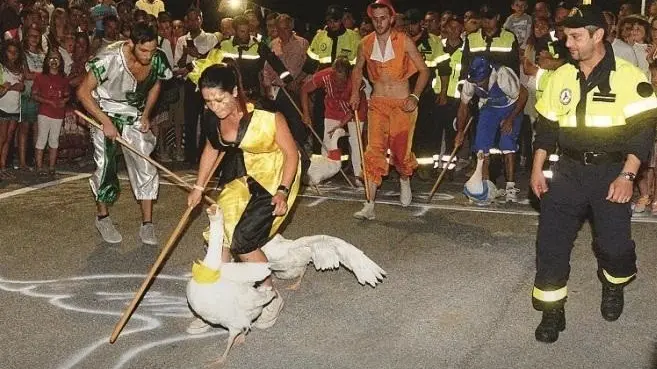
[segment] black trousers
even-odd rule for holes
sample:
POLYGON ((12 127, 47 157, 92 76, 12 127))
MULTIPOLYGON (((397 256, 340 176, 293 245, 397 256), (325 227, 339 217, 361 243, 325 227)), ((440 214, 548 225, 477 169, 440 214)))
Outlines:
POLYGON ((444 137, 445 143, 445 152, 448 156, 453 151, 456 132, 454 128, 454 121, 457 116, 458 108, 460 104, 460 99, 448 97, 446 105, 440 106, 436 105, 434 111, 434 119, 438 127, 439 137, 438 135, 439 143, 444 137))
POLYGON ((198 128, 199 126, 198 121, 202 111, 203 103, 200 94, 196 89, 196 85, 187 79, 184 86, 185 90, 184 97, 184 131, 185 143, 184 148, 185 162, 193 164, 198 163, 205 139, 201 129, 201 138, 197 138, 199 132, 198 128))
MULTIPOLYGON (((313 99, 313 103, 312 120, 313 126, 315 130, 323 141, 324 128, 325 108, 324 104, 325 92, 323 89, 317 89, 312 93, 313 99)), ((321 155, 322 151, 322 144, 315 139, 313 141, 313 153, 321 155)))
POLYGON ((439 153, 441 144, 440 139, 441 138, 436 118, 434 115, 434 109, 436 105, 436 96, 432 90, 425 90, 420 96, 418 104, 418 112, 413 139, 413 151, 418 158, 428 158, 439 153))
POLYGON ((305 152, 304 146, 308 138, 308 130, 305 124, 303 123, 302 118, 284 91, 279 91, 274 102, 275 109, 283 114, 285 117, 292 135, 297 144, 298 149, 300 152, 301 158, 302 173, 305 174, 310 164, 310 160, 308 156, 305 152))
POLYGON ((538 310, 547 310, 562 306, 566 299, 566 287, 570 271, 570 257, 572 248, 578 232, 585 219, 590 216, 593 224, 594 248, 598 263, 598 273, 603 283, 620 284, 627 284, 637 271, 635 245, 631 238, 631 209, 629 203, 623 204, 614 203, 606 200, 610 184, 616 179, 622 169, 622 164, 593 165, 587 166, 563 156, 555 166, 554 176, 549 186, 549 190, 542 199, 536 247, 536 272, 533 296, 533 305, 538 310))

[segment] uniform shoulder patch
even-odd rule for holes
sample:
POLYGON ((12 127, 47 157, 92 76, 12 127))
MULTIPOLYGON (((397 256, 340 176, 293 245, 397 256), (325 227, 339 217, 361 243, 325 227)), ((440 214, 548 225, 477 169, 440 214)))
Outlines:
POLYGON ((644 98, 650 97, 650 96, 654 94, 654 90, 651 84, 647 82, 642 82, 637 85, 637 91, 638 95, 644 98))

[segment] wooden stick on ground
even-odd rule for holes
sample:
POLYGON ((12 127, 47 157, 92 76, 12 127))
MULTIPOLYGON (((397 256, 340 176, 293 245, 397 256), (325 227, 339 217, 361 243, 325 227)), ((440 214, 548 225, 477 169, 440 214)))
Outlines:
MULTIPOLYGON (((135 148, 127 142, 120 136, 117 136, 116 141, 126 148, 156 167, 177 181, 179 185, 189 191, 193 190, 193 186, 185 181, 180 177, 159 163, 148 156, 140 152, 135 148)), ((102 126, 94 120, 84 114, 78 110, 75 110, 74 112, 92 126, 102 131, 102 126)), ((215 204, 215 201, 208 196, 204 196, 204 200, 210 204, 215 204)))
MULTIPOLYGON (((289 100, 302 118, 303 118, 303 113, 297 105, 285 87, 279 88, 284 92, 289 100)), ((312 127, 308 125, 308 127, 313 135, 316 139, 321 145, 324 150, 328 153, 329 151, 321 138, 317 133, 312 127)), ((351 188, 355 188, 355 186, 349 179, 343 170, 340 168, 339 170, 342 175, 351 188)))
POLYGON ((361 123, 359 119, 358 112, 354 110, 354 115, 355 119, 357 135, 358 135, 358 142, 361 159, 361 168, 365 190, 366 200, 369 202, 371 198, 369 191, 369 185, 365 169, 366 167, 365 162, 363 145, 362 140, 361 123))
MULTIPOLYGON (((455 145, 455 146, 446 165, 437 179, 427 199, 427 203, 430 203, 441 182, 457 152, 461 145, 455 145)), ((469 127, 473 120, 471 118, 464 128, 464 132, 468 131, 469 127)), ((442 160, 439 161, 442 163, 442 160)))
MULTIPOLYGON (((119 321, 116 325, 109 340, 110 343, 114 343, 141 301, 146 292, 150 286, 173 247, 176 243, 180 234, 185 227, 189 218, 195 206, 188 206, 166 244, 160 253, 155 263, 150 269, 148 275, 141 285, 130 304, 123 313, 119 321)), ((225 152, 221 152, 217 158, 207 179, 205 180, 204 187, 207 187, 208 182, 216 171, 224 156, 225 152)))

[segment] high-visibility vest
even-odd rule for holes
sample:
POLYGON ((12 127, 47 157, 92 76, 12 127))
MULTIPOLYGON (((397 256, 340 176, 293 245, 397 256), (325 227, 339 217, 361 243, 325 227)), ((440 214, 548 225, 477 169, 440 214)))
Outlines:
MULTIPOLYGON (((625 125, 627 119, 657 108, 657 99, 643 72, 628 62, 620 58, 615 58, 616 68, 610 72, 609 83, 610 91, 603 91, 597 86, 587 93, 586 100, 586 110, 581 123, 586 127, 594 127, 605 128, 625 125)), ((566 64, 559 68, 550 76, 541 98, 536 105, 536 111, 547 119, 557 122, 561 128, 578 128, 577 107, 581 97, 580 84, 578 77, 578 70, 573 64, 566 64)))
MULTIPOLYGON (((487 53, 507 53, 512 51, 513 44, 516 40, 515 36, 512 32, 502 29, 499 36, 492 39, 490 46, 488 46, 487 42, 481 30, 468 35, 469 51, 475 56, 487 53)), ((495 60, 490 60, 490 62, 495 62, 495 60)))
MULTIPOLYGON (((460 92, 458 88, 460 83, 460 78, 462 67, 463 45, 458 48, 450 55, 448 53, 450 59, 449 64, 451 71, 449 78, 448 86, 447 91, 447 96, 452 98, 459 99, 460 97, 460 92)), ((436 76, 432 84, 437 95, 441 90, 439 76, 436 76)), ((443 50, 446 45, 446 41, 444 38, 443 43, 443 50)))
MULTIPOLYGON (((427 34, 417 46, 418 50, 423 57, 424 60, 427 67, 431 69, 436 68, 439 64, 448 60, 449 58, 449 54, 445 53, 443 49, 441 38, 432 34, 427 34)), ((432 82, 432 87, 434 92, 438 93, 441 91, 440 80, 436 72, 436 77, 432 82)))
POLYGON ((264 66, 264 60, 261 60, 261 56, 259 52, 260 43, 252 36, 247 45, 239 45, 234 43, 234 36, 229 39, 225 40, 220 44, 220 48, 223 54, 223 58, 229 58, 235 60, 239 68, 242 79, 243 86, 249 93, 260 90, 259 74, 264 66))
POLYGON ((356 62, 357 53, 360 40, 360 35, 356 32, 347 28, 342 35, 337 37, 337 44, 334 45, 333 40, 326 30, 318 30, 307 51, 308 57, 317 62, 322 66, 330 66, 338 56, 345 56, 353 66, 356 62))

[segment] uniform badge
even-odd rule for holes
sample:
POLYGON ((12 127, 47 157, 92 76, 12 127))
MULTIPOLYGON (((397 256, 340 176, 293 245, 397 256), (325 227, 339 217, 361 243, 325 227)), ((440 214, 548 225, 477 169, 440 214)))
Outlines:
POLYGON ((327 49, 327 44, 323 43, 320 46, 320 50, 322 51, 326 51, 327 49))
POLYGON ((572 92, 570 89, 566 88, 567 89, 563 89, 560 94, 560 101, 563 105, 567 105, 571 102, 572 98, 572 92))
POLYGON ((639 96, 643 98, 647 98, 653 95, 654 94, 654 90, 651 84, 647 82, 642 82, 637 85, 637 92, 639 96))

